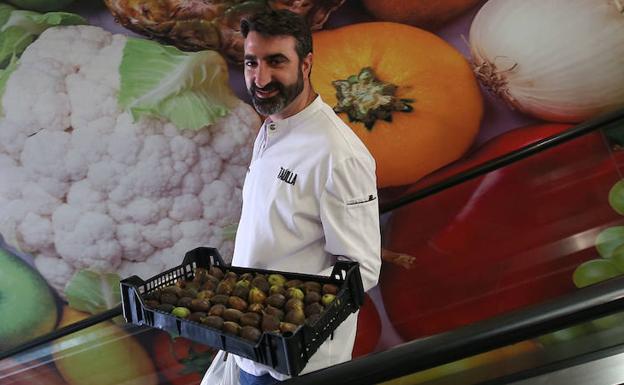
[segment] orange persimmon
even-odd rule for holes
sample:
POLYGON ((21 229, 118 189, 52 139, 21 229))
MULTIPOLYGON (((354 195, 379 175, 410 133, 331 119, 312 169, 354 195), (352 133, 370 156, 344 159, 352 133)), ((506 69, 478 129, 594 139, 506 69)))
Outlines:
POLYGON ((457 159, 468 149, 478 132, 483 110, 483 100, 475 77, 468 62, 456 49, 434 34, 411 26, 385 22, 374 22, 349 25, 333 30, 322 31, 314 34, 314 57, 311 80, 314 88, 354 131, 367 147, 376 160, 378 188, 413 183, 425 175, 457 159))
POLYGON ((363 4, 368 11, 379 20, 410 24, 416 26, 428 29, 435 29, 445 24, 467 11, 482 0, 382 0, 363 0, 363 4))

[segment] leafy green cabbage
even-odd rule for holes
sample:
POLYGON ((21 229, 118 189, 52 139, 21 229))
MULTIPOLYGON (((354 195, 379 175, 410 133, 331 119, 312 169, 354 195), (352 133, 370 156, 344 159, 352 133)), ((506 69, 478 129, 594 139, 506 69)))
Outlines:
POLYGON ((237 100, 229 86, 227 65, 222 57, 215 51, 184 52, 172 46, 162 45, 153 41, 128 37, 119 70, 122 84, 117 98, 122 107, 129 110, 135 120, 143 116, 162 117, 169 120, 181 129, 197 130, 211 124, 227 114, 237 100))

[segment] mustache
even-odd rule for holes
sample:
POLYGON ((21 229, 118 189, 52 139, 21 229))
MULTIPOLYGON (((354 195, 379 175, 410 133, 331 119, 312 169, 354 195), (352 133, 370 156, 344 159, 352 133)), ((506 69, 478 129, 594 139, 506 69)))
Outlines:
POLYGON ((283 87, 281 83, 277 82, 274 81, 269 83, 263 87, 257 87, 253 82, 249 90, 253 92, 258 91, 267 92, 271 92, 275 90, 283 91, 283 87))

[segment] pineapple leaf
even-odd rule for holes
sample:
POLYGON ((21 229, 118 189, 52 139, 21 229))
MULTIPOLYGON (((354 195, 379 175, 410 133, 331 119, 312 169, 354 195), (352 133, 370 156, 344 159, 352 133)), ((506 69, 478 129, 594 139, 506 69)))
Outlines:
POLYGON ((218 53, 213 51, 183 52, 172 46, 162 45, 156 42, 137 38, 128 38, 120 65, 121 87, 118 97, 119 104, 131 113, 135 121, 144 116, 160 117, 168 119, 180 129, 198 130, 213 123, 220 118, 226 115, 237 100, 228 84, 227 64, 218 53))

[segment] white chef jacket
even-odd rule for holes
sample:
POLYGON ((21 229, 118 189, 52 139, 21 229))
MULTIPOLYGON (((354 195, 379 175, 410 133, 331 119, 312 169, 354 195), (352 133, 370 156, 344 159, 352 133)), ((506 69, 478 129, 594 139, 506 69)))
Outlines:
MULTIPOLYGON (((232 265, 329 276, 338 255, 359 262, 364 290, 368 290, 377 284, 381 262, 380 256, 381 248, 375 169, 375 161, 363 143, 318 95, 311 104, 297 114, 279 121, 265 121, 255 141, 252 159, 244 182, 242 213, 237 232, 232 265)), ((301 374, 350 360, 357 326, 357 313, 349 316, 336 330, 332 339, 328 339, 311 358, 301 374)), ((269 373, 279 381, 289 378, 269 367, 241 357, 236 358, 238 365, 247 372, 258 376, 269 373)))

